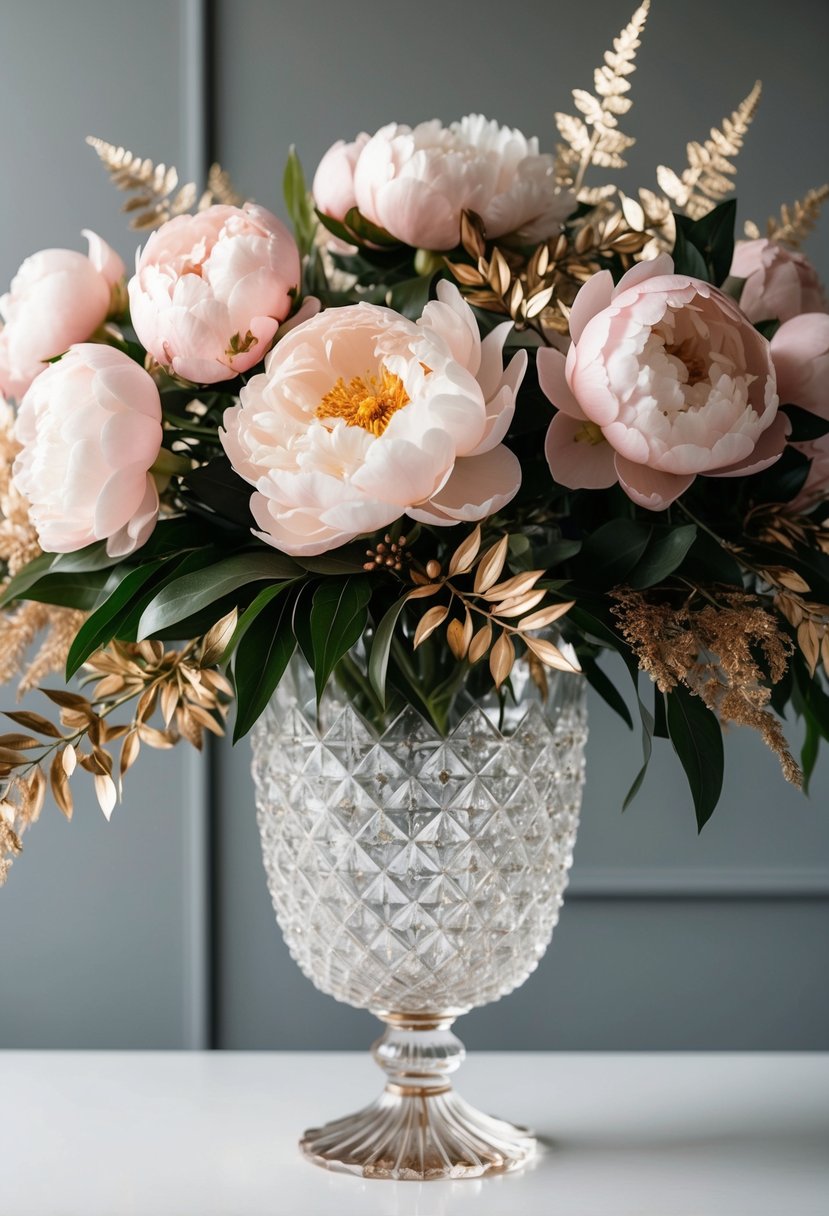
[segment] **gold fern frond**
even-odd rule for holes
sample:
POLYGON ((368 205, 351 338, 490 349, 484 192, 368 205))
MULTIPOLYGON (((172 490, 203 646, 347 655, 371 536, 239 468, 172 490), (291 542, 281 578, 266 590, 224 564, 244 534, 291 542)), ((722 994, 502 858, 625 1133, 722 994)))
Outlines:
POLYGON ((232 206, 241 207, 245 200, 243 196, 238 193, 228 172, 217 163, 213 163, 208 171, 207 188, 199 207, 207 206, 214 202, 232 206))
POLYGON ((635 143, 634 138, 623 134, 619 129, 619 115, 627 114, 633 103, 627 95, 630 89, 629 77, 635 69, 635 59, 650 6, 650 0, 643 0, 631 19, 613 42, 613 49, 605 53, 602 65, 594 71, 594 94, 582 89, 574 89, 572 93, 575 105, 581 117, 558 112, 554 117, 562 141, 557 147, 556 176, 562 187, 573 190, 582 202, 590 200, 582 197, 584 176, 591 165, 618 170, 627 166, 623 153, 635 143))
POLYGON ((197 199, 196 185, 188 183, 177 189, 179 180, 176 168, 162 164, 156 166, 152 161, 137 156, 123 147, 114 145, 90 135, 86 141, 95 151, 108 172, 111 180, 117 188, 132 195, 123 205, 122 210, 131 214, 130 227, 140 230, 156 228, 174 216, 191 211, 197 199))
POLYGON ((707 214, 733 190, 733 179, 737 171, 732 161, 742 148, 749 127, 758 107, 762 86, 758 79, 748 95, 731 115, 723 119, 720 128, 713 127, 704 143, 692 142, 687 145, 688 165, 681 176, 662 164, 657 169, 657 180, 662 191, 678 209, 682 210, 692 219, 698 219, 707 214))
POLYGON ((819 217, 822 205, 829 196, 829 182, 819 187, 809 190, 803 198, 794 202, 790 207, 784 203, 781 207, 779 217, 770 217, 767 226, 767 235, 769 239, 785 243, 796 248, 800 245, 813 229, 819 217))

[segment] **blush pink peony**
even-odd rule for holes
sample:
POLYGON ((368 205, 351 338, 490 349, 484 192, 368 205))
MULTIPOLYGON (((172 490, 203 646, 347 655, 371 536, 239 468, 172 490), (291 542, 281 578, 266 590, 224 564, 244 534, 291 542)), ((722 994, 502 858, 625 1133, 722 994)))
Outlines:
POLYGON ((4 323, 0 335, 0 390, 8 397, 20 400, 36 376, 43 372, 49 360, 63 353, 74 343, 89 339, 106 318, 110 310, 114 288, 125 275, 125 266, 119 256, 95 233, 84 230, 90 248, 88 256, 67 249, 46 249, 32 255, 23 262, 12 282, 9 292, 0 299, 0 314, 4 323))
POLYGON ((248 203, 242 208, 218 204, 194 215, 181 215, 167 222, 152 235, 137 259, 136 272, 129 284, 131 319, 140 341, 163 368, 187 380, 207 384, 233 378, 261 360, 271 344, 281 321, 288 317, 300 279, 300 259, 295 241, 283 224, 266 209, 248 203))
POLYGON ((671 258, 664 254, 627 272, 615 288, 608 270, 595 275, 579 290, 569 318, 572 343, 566 356, 550 348, 538 352, 540 386, 558 411, 547 433, 546 454, 554 479, 569 488, 606 488, 618 481, 633 502, 652 510, 662 510, 689 487, 697 474, 728 476, 760 471, 778 459, 785 444, 787 420, 777 413, 778 398, 768 342, 751 326, 733 300, 705 282, 674 273, 671 258))
POLYGON ((364 303, 326 311, 290 331, 269 354, 265 371, 242 388, 240 405, 225 411, 222 441, 233 468, 256 488, 250 503, 262 539, 289 554, 316 555, 392 523, 405 513, 416 520, 443 526, 485 518, 508 502, 519 489, 521 474, 518 460, 502 443, 515 408, 515 397, 526 368, 526 352, 518 352, 504 369, 502 348, 512 323, 502 323, 482 343, 474 316, 454 285, 439 283, 437 300, 428 304, 416 324, 386 308, 364 303))
POLYGON ((829 420, 829 313, 807 313, 788 320, 779 327, 771 340, 771 353, 777 377, 779 398, 782 403, 796 405, 829 420))
POLYGON ((313 180, 312 193, 315 204, 319 211, 339 221, 344 219, 349 210, 356 206, 354 182, 354 172, 358 157, 370 138, 367 133, 361 133, 352 142, 338 141, 326 152, 319 164, 313 180))
POLYGON ((763 238, 737 243, 730 273, 745 280, 740 297, 740 306, 752 322, 776 319, 785 321, 802 313, 819 311, 824 313, 829 307, 816 271, 804 255, 778 242, 763 238))
POLYGON ((437 120, 422 123, 414 128, 390 123, 377 132, 361 150, 354 171, 354 190, 360 212, 369 220, 411 246, 432 250, 446 250, 459 245, 461 212, 467 208, 481 214, 490 238, 519 231, 529 240, 539 241, 559 231, 562 222, 576 205, 572 195, 556 187, 553 157, 539 154, 537 140, 478 115, 470 115, 446 128, 437 120))
POLYGON ((160 397, 152 377, 127 355, 103 344, 78 344, 36 379, 20 404, 15 433, 21 448, 13 468, 14 486, 31 504, 30 516, 43 549, 48 552, 72 552, 105 538, 110 556, 126 555, 143 544, 154 529, 159 507, 158 491, 150 470, 159 453, 162 438, 160 397))

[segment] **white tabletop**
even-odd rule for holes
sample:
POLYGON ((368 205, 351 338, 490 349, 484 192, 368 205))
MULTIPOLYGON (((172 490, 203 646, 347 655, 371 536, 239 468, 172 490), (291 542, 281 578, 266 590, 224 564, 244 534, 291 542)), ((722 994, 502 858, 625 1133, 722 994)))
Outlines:
POLYGON ((518 1174, 471 1181, 412 1183, 369 1181, 316 1168, 301 1157, 295 1143, 300 1130, 354 1109, 375 1096, 382 1076, 367 1056, 341 1053, 128 1053, 0 1052, 0 1213, 4 1216, 450 1216, 822 1216, 829 1210, 829 1055, 638 1055, 473 1053, 459 1073, 459 1087, 468 1100, 503 1117, 532 1125, 548 1144, 535 1166, 518 1174))

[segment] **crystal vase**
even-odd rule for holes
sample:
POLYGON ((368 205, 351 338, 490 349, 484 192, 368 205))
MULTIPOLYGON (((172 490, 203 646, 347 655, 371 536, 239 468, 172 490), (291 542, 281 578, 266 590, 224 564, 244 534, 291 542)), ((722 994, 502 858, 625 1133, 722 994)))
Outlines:
POLYGON ((326 693, 317 713, 311 674, 296 660, 253 734, 253 769, 264 863, 276 916, 294 960, 322 992, 375 1014, 386 1026, 372 1053, 388 1078, 380 1097, 365 1109, 303 1134, 301 1149, 315 1163, 373 1178, 417 1179, 473 1177, 520 1167, 536 1150, 531 1132, 474 1109, 454 1091, 451 1077, 464 1059, 464 1048, 450 1028, 460 1014, 508 994, 533 972, 552 937, 571 866, 583 785, 586 726, 584 680, 552 673, 544 698, 527 674, 513 673, 514 700, 504 706, 495 697, 477 703, 462 694, 449 734, 442 735, 409 706, 380 733, 336 689, 326 693))

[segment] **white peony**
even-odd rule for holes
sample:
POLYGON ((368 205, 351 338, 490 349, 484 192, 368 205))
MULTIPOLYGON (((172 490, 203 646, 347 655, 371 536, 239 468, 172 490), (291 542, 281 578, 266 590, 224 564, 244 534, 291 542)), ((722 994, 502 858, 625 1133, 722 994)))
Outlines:
POLYGON ((502 443, 513 414, 516 394, 527 365, 526 351, 519 351, 504 369, 502 348, 512 323, 502 323, 482 343, 473 314, 454 285, 443 282, 417 324, 390 310, 365 303, 326 311, 290 331, 268 356, 264 373, 254 377, 241 392, 240 404, 225 412, 222 442, 234 469, 255 487, 250 506, 263 540, 292 555, 317 555, 389 524, 403 515, 438 526, 483 519, 507 503, 520 488, 520 462, 502 443))
POLYGON ((540 241, 560 230, 562 222, 575 207, 574 196, 556 186, 553 156, 539 154, 538 140, 473 113, 445 129, 437 119, 411 127, 392 123, 382 128, 362 147, 355 165, 353 183, 358 208, 364 217, 409 245, 432 250, 446 250, 459 245, 461 212, 465 209, 476 211, 483 219, 489 238, 519 231, 529 241, 540 241))

